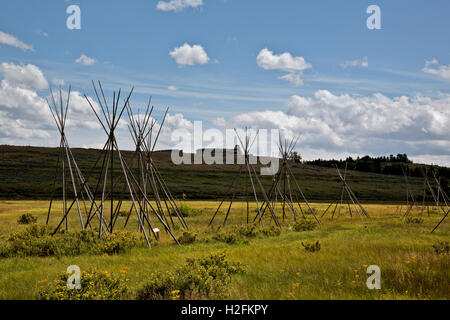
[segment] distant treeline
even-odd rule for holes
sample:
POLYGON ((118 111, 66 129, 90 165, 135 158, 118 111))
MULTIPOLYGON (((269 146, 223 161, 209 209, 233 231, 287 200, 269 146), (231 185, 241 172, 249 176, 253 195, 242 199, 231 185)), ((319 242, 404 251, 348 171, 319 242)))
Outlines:
MULTIPOLYGON (((407 175, 413 177, 423 177, 422 171, 427 173, 429 176, 433 176, 429 170, 432 166, 426 165, 414 164, 408 157, 406 154, 397 154, 396 156, 392 155, 388 156, 373 157, 367 156, 361 157, 363 158, 358 157, 354 160, 351 156, 344 160, 327 160, 319 159, 305 162, 308 164, 325 167, 334 167, 336 164, 339 168, 343 168, 347 165, 348 170, 354 170, 364 172, 392 175, 403 175, 403 169, 407 175)), ((437 176, 446 181, 446 180, 450 179, 450 168, 442 167, 435 167, 437 176)))

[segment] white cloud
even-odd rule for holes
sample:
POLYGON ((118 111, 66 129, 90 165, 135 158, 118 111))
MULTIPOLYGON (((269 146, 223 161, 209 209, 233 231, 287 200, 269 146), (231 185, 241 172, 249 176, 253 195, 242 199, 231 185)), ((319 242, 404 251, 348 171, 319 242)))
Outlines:
POLYGON ((294 86, 298 86, 303 85, 303 81, 301 78, 301 73, 289 73, 283 76, 280 76, 279 79, 287 80, 293 84, 294 86))
POLYGON ((33 47, 21 41, 16 37, 10 34, 5 33, 0 31, 0 44, 4 44, 15 47, 19 48, 26 51, 27 50, 34 51, 33 47))
POLYGON ((33 89, 20 87, 10 83, 6 80, 2 80, 0 88, 0 110, 6 112, 16 120, 20 118, 22 119, 35 120, 38 122, 44 120, 49 120, 49 114, 47 112, 47 105, 44 99, 39 96, 33 89))
POLYGON ((13 63, 7 63, 5 62, 0 64, 0 72, 3 72, 4 78, 10 85, 27 88, 34 88, 40 90, 48 88, 48 83, 43 74, 41 70, 36 66, 31 64, 25 65, 17 65, 13 63))
MULTIPOLYGON (((194 125, 191 121, 185 118, 183 114, 179 113, 172 114, 168 113, 166 118, 157 143, 156 150, 166 149, 170 149, 174 148, 178 141, 172 141, 172 133, 176 130, 182 130, 186 132, 192 133, 194 125)), ((162 119, 153 119, 157 121, 157 122, 153 129, 155 133, 159 130, 162 119)))
POLYGON ((422 70, 423 72, 437 76, 447 80, 450 80, 450 64, 446 66, 447 65, 439 65, 438 59, 434 59, 430 61, 426 61, 425 66, 422 70))
POLYGON ((174 58, 178 65, 188 65, 190 66, 198 64, 207 64, 210 59, 204 49, 201 45, 195 45, 191 46, 186 43, 181 46, 176 48, 168 54, 173 58, 174 58))
POLYGON ((364 58, 347 61, 346 61, 340 65, 344 69, 350 67, 354 67, 367 68, 368 66, 368 58, 366 57, 362 57, 364 58))
POLYGON ((81 54, 81 56, 77 59, 74 61, 77 63, 85 65, 92 65, 96 63, 97 61, 94 59, 85 55, 86 54, 81 54))
POLYGON ((302 71, 306 69, 311 68, 311 64, 307 63, 303 57, 294 57, 288 52, 283 53, 279 55, 274 54, 266 48, 263 48, 259 53, 257 57, 257 64, 262 68, 268 70, 280 70, 288 72, 295 72, 302 71))
POLYGON ((176 91, 177 89, 177 87, 172 85, 170 85, 169 87, 168 85, 168 90, 172 91, 176 91))
POLYGON ((213 120, 213 124, 220 127, 225 127, 226 125, 226 121, 223 117, 219 117, 213 120))
POLYGON ((171 0, 169 1, 160 1, 158 2, 156 7, 158 10, 165 11, 181 11, 185 9, 190 7, 195 8, 199 7, 203 5, 203 0, 171 0))
POLYGON ((285 75, 278 78, 287 80, 297 86, 304 84, 301 78, 303 71, 312 67, 312 65, 306 61, 303 57, 294 57, 288 52, 283 53, 279 55, 274 54, 274 53, 266 48, 263 48, 259 53, 256 59, 258 66, 266 70, 280 70, 289 73, 285 75))
POLYGON ((287 137, 300 136, 299 149, 302 154, 306 154, 309 159, 320 157, 332 157, 369 154, 375 155, 406 153, 420 160, 428 159, 436 163, 438 158, 443 161, 450 158, 450 94, 440 94, 436 99, 419 95, 411 97, 402 96, 390 98, 379 93, 369 96, 354 96, 347 94, 336 95, 326 90, 319 90, 311 97, 305 97, 297 95, 292 96, 287 103, 287 111, 267 111, 242 113, 232 118, 226 126, 234 126, 260 128, 280 128, 287 137))
MULTIPOLYGON (((18 65, 11 63, 2 63, 0 66, 0 72, 3 76, 0 86, 0 143, 17 144, 51 145, 53 140, 55 144, 59 136, 56 130, 56 126, 49 110, 47 102, 44 96, 40 96, 37 91, 48 88, 48 82, 41 70, 36 65, 18 65)), ((92 129, 99 129, 100 127, 83 95, 77 91, 71 91, 70 104, 67 119, 67 128, 75 130, 79 133, 81 128, 92 129)), ((59 90, 54 91, 56 102, 59 103, 59 90)), ((66 102, 67 92, 63 90, 62 92, 64 105, 66 102)), ((94 108, 98 111, 98 105, 93 101, 94 108)), ((48 96, 49 101, 51 102, 50 96, 48 96)))

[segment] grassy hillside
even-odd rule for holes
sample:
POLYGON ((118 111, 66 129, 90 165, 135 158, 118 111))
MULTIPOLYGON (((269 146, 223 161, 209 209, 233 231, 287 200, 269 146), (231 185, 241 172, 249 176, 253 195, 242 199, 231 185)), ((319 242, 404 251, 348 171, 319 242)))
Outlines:
MULTIPOLYGON (((6 146, 0 146, 0 199, 48 199, 51 194, 58 152, 57 148, 6 146)), ((180 197, 184 194, 187 199, 215 199, 222 196, 238 171, 238 165, 175 165, 170 161, 170 152, 159 152, 154 154, 154 159, 169 187, 176 197, 180 197)), ((403 201, 405 197, 404 180, 402 176, 395 176, 360 172, 356 171, 349 171, 347 181, 361 201, 403 201)), ((336 198, 340 192, 340 181, 334 169, 302 164, 293 164, 293 171, 307 198, 313 200, 327 200, 336 198)), ((73 153, 82 172, 86 178, 101 151, 92 149, 72 149, 73 153)), ((422 195, 423 179, 411 177, 410 181, 411 187, 416 196, 422 195)), ((89 182, 93 189, 101 170, 97 167, 93 172, 92 177, 89 182)), ((271 177, 262 177, 263 184, 267 187, 271 184, 271 177)), ((134 153, 125 150, 122 155, 129 161, 134 153)), ((115 156, 115 167, 119 168, 118 156, 115 156)), ((61 190, 61 185, 59 179, 56 186, 61 190)))

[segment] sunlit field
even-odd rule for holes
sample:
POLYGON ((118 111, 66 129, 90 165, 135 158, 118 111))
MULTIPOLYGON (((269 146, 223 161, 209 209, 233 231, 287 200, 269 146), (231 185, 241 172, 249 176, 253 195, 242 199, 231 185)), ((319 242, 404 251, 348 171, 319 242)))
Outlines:
MULTIPOLYGON (((152 272, 170 270, 185 262, 187 258, 200 257, 225 249, 228 258, 243 263, 245 273, 235 275, 226 290, 228 299, 449 299, 450 260, 447 252, 436 252, 432 245, 449 240, 449 224, 446 220, 434 233, 430 232, 443 215, 432 206, 423 210, 414 209, 409 216, 418 219, 407 219, 403 216, 406 206, 379 204, 363 204, 371 218, 361 220, 353 207, 351 218, 347 206, 343 206, 339 215, 337 210, 332 220, 329 211, 321 220, 322 224, 313 230, 297 232, 293 229, 294 219, 289 209, 283 222, 281 208, 277 207, 276 214, 283 226, 280 235, 253 237, 244 242, 230 244, 213 239, 218 227, 222 225, 228 202, 219 213, 210 228, 208 224, 218 205, 219 201, 185 201, 185 205, 197 210, 196 214, 185 218, 191 231, 197 233, 196 241, 190 244, 178 245, 162 230, 160 241, 150 249, 142 246, 134 248, 129 253, 110 255, 88 255, 53 257, 22 257, 0 258, 0 299, 37 299, 39 282, 54 280, 59 274, 64 273, 69 265, 78 265, 83 270, 92 268, 113 273, 126 272, 131 290, 139 289, 152 272), (381 270, 381 290, 369 290, 366 285, 367 275, 366 270, 369 265, 378 265, 381 270), (308 252, 301 243, 320 241, 320 251, 308 252)), ((0 201, 0 234, 4 241, 8 235, 29 227, 18 223, 19 216, 28 212, 37 217, 37 225, 45 225, 49 201, 0 201)), ((222 232, 232 232, 234 226, 247 224, 246 202, 235 202, 226 225, 222 232)), ((62 202, 56 202, 48 224, 54 228, 62 218, 62 202)), ((68 223, 68 233, 81 230, 77 210, 71 210, 68 223)), ((126 229, 140 236, 136 214, 132 214, 126 229)), ((320 216, 329 203, 311 203, 313 208, 320 216)), ((116 230, 122 230, 126 218, 124 214, 117 219, 116 230)), ((255 204, 250 202, 250 222, 256 217, 255 204)), ((273 222, 268 214, 264 217, 264 224, 269 227, 273 222)), ((174 232, 178 238, 184 231, 177 227, 174 232)), ((124 203, 123 210, 128 211, 131 203, 124 203)), ((154 226, 163 230, 161 224, 155 222, 154 226)), ((307 214, 307 220, 314 221, 311 214, 307 214)), ((92 225, 99 221, 94 219, 92 225)))

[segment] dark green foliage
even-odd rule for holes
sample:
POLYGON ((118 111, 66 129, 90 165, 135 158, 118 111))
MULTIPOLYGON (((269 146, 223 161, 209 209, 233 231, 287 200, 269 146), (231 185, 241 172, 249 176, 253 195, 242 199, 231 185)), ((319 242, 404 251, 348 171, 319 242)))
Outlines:
POLYGON ((123 217, 127 217, 129 215, 129 211, 125 211, 121 210, 120 212, 119 210, 118 216, 123 217))
POLYGON ((30 213, 25 213, 27 214, 22 214, 18 220, 18 223, 21 224, 27 224, 36 223, 37 221, 37 217, 34 216, 30 213))
POLYGON ((423 219, 422 218, 408 217, 405 219, 405 223, 410 224, 421 224, 423 223, 423 219))
MULTIPOLYGON (((0 149, 0 198, 7 199, 50 199, 58 151, 54 148, 3 146, 0 149)), ((152 156, 173 195, 181 199, 183 193, 190 199, 216 199, 224 194, 238 170, 238 166, 234 165, 176 165, 171 162, 170 152, 155 152, 152 156)), ((402 176, 400 167, 394 167, 396 175, 383 175, 349 170, 356 170, 364 166, 362 158, 357 160, 349 159, 348 181, 354 192, 358 194, 359 201, 365 200, 404 201, 404 180, 402 176), (358 168, 353 163, 362 163, 358 168)), ((341 185, 340 179, 336 179, 336 170, 332 168, 332 164, 344 165, 339 161, 328 161, 325 166, 322 159, 308 164, 295 163, 292 170, 295 176, 302 179, 302 187, 307 194, 309 200, 328 200, 334 198, 341 185)), ((99 150, 73 148, 73 153, 82 172, 89 172, 100 152, 99 150)), ((423 186, 419 165, 409 163, 408 172, 411 191, 415 194, 421 194, 423 186)), ((387 162, 381 165, 382 173, 390 173, 388 168, 394 165, 402 165, 397 160, 404 160, 402 156, 384 157, 387 162)), ((450 178, 450 169, 439 167, 438 171, 442 184, 445 184, 444 177, 450 178)), ((269 188, 272 183, 271 177, 261 177, 261 182, 265 188, 269 188)), ((61 196, 62 188, 60 180, 57 180, 55 200, 61 196)), ((133 152, 123 151, 122 156, 127 160, 131 159, 133 152)), ((100 166, 93 171, 92 176, 100 176, 100 166)), ((114 157, 115 167, 121 166, 118 157, 114 157)), ((120 181, 116 189, 120 189, 125 186, 120 181)), ((67 184, 68 195, 72 193, 71 186, 67 184)), ((431 195, 427 195, 426 201, 432 201, 431 195)), ((109 180, 107 186, 107 193, 109 186, 109 180)), ((259 169, 257 164, 255 170, 259 169)))
POLYGON ((239 235, 244 237, 251 238, 256 237, 260 231, 258 226, 254 224, 246 224, 248 225, 244 225, 236 227, 235 226, 234 232, 239 235))
POLYGON ((449 242, 445 241, 439 241, 433 245, 434 252, 437 254, 448 254, 450 253, 450 249, 449 242))
POLYGON ((227 284, 231 282, 231 275, 245 272, 240 262, 234 262, 226 260, 226 255, 224 251, 218 253, 214 253, 204 258, 199 258, 187 259, 186 263, 172 271, 154 273, 150 276, 150 280, 137 292, 136 298, 139 300, 150 300, 171 299, 175 300, 194 299, 216 299, 225 297, 227 284))
POLYGON ((316 252, 320 251, 321 247, 320 242, 318 241, 314 242, 308 242, 304 243, 304 242, 301 243, 305 250, 309 252, 316 252))
POLYGON ((248 244, 249 242, 248 240, 241 236, 235 233, 231 232, 217 232, 213 237, 214 240, 222 242, 229 244, 248 244))

